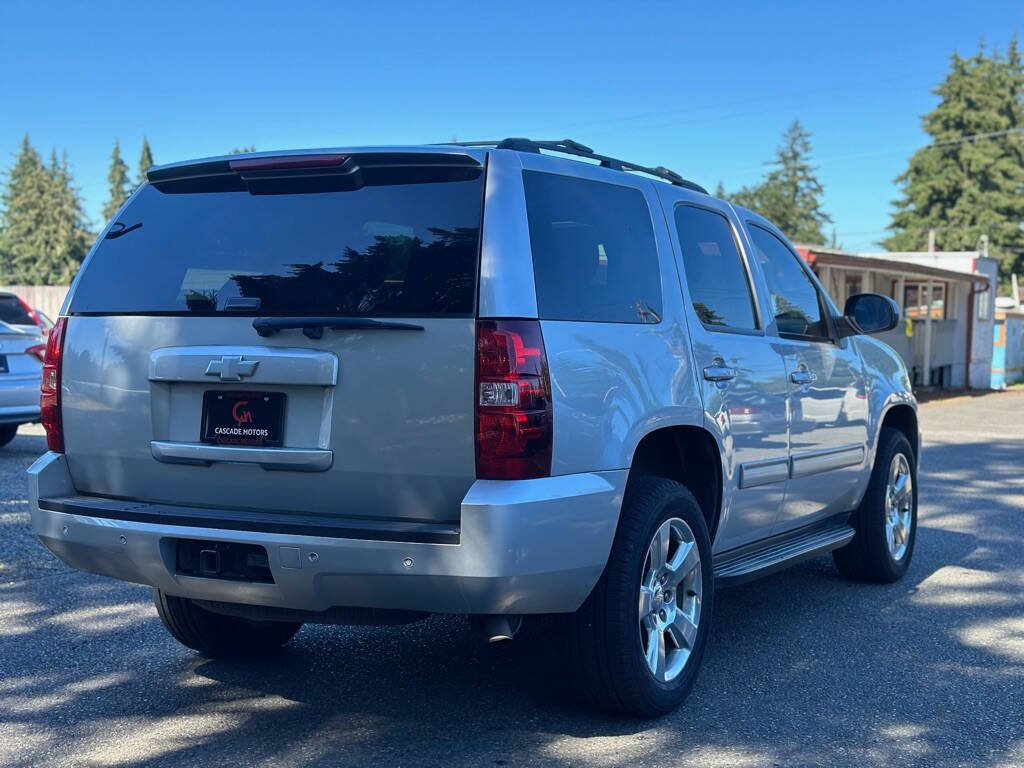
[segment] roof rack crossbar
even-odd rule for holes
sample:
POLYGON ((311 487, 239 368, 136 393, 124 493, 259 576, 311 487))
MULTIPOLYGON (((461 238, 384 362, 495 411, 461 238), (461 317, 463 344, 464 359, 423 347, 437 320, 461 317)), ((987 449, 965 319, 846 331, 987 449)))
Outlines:
POLYGON ((589 147, 571 139, 549 140, 536 140, 512 137, 500 140, 489 141, 451 142, 457 146, 476 147, 490 147, 536 153, 545 150, 597 160, 602 167, 623 171, 635 171, 663 179, 677 186, 708 194, 706 189, 663 166, 649 167, 597 153, 589 147))

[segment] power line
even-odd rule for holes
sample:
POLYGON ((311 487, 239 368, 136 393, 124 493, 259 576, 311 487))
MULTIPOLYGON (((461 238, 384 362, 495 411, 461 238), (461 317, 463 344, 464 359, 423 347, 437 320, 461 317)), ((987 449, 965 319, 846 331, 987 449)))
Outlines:
MULTIPOLYGON (((945 147, 978 139, 1004 138, 1010 135, 1024 133, 1024 128, 1013 128, 1004 130, 972 134, 933 142, 920 147, 903 146, 877 150, 829 155, 818 158, 813 158, 812 162, 817 166, 836 160, 851 159, 860 159, 904 152, 914 152, 945 147)), ((722 178, 746 173, 763 168, 768 165, 772 165, 774 161, 767 161, 759 166, 727 171, 719 174, 722 178)))
MULTIPOLYGON (((748 97, 738 100, 687 106, 674 109, 632 114, 553 126, 518 130, 513 133, 525 135, 615 123, 632 122, 679 115, 688 115, 698 112, 728 108, 822 93, 832 94, 868 86, 914 80, 927 73, 923 70, 915 73, 883 78, 876 78, 831 85, 813 89, 806 89, 765 96, 748 97)), ((704 118, 693 121, 674 122, 662 125, 648 126, 654 128, 714 120, 724 120, 805 106, 816 106, 812 103, 801 105, 779 106, 764 110, 704 118)), ((631 129, 627 126, 604 132, 595 135, 613 133, 631 129)), ((503 131, 507 132, 507 127, 503 131)))

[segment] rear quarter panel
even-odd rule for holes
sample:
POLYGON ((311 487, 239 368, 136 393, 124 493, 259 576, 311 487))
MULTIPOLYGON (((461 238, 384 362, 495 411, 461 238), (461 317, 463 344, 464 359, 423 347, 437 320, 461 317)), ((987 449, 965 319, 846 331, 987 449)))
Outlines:
POLYGON ((553 391, 554 434, 552 475, 629 468, 636 447, 645 435, 659 428, 681 425, 703 425, 703 410, 696 379, 674 256, 660 201, 650 180, 562 158, 521 155, 523 168, 633 187, 643 192, 650 212, 660 267, 663 303, 661 323, 640 324, 541 320, 553 391))

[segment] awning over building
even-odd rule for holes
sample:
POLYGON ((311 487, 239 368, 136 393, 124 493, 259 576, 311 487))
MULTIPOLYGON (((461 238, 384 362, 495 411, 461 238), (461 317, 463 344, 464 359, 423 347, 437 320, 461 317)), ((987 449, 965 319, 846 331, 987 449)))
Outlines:
POLYGON ((798 252, 812 268, 838 307, 842 308, 850 295, 872 292, 890 296, 900 305, 904 320, 901 327, 885 335, 884 340, 901 353, 917 386, 963 387, 989 378, 980 368, 990 364, 977 358, 977 319, 991 323, 993 298, 994 262, 975 252, 857 254, 836 249, 812 246, 797 246, 798 252), (979 369, 976 376, 971 373, 976 362, 979 369))

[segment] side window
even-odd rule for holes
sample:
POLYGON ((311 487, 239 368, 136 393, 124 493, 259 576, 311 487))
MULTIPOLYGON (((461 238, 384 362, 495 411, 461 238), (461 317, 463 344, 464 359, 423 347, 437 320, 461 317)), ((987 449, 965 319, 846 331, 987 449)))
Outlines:
POLYGON ((749 280, 737 246, 733 230, 725 216, 711 210, 681 204, 675 208, 675 222, 684 264, 687 284, 695 312, 706 327, 716 327, 755 331, 757 324, 749 280))
POLYGON ((750 225, 749 229, 770 295, 774 317, 780 335, 813 340, 828 340, 830 336, 817 289, 798 261, 799 257, 790 250, 780 239, 770 232, 755 225, 750 225))
POLYGON ((660 269, 649 208, 642 192, 634 188, 541 172, 523 171, 539 313, 542 319, 631 323, 658 323, 662 316, 662 297, 660 269))

